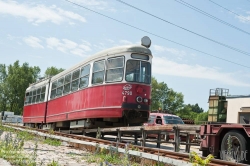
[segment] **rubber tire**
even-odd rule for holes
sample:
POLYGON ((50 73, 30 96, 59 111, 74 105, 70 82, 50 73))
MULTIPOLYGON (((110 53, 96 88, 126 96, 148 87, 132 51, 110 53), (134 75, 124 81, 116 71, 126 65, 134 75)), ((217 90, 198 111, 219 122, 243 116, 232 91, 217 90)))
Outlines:
MULTIPOLYGON (((225 143, 227 143, 229 135, 237 137, 239 141, 241 147, 241 151, 242 151, 246 152, 248 145, 247 146, 247 141, 244 135, 240 132, 236 130, 232 130, 230 131, 224 135, 224 136, 221 142, 221 152, 225 151, 226 150, 227 150, 224 144, 225 143)), ((248 161, 240 160, 242 161, 239 161, 240 163, 244 163, 248 161)), ((222 155, 221 158, 222 160, 226 159, 223 157, 226 157, 222 155)), ((249 160, 249 154, 247 154, 247 160, 249 160)))

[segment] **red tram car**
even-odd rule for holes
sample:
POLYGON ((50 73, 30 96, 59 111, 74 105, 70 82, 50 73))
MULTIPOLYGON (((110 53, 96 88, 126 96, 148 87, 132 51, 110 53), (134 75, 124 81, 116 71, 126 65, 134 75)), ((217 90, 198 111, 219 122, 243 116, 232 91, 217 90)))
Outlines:
POLYGON ((44 79, 30 85, 26 91, 23 115, 23 121, 24 125, 32 127, 43 124, 43 128, 85 128, 108 127, 113 127, 138 125, 147 121, 149 116, 151 91, 151 71, 152 55, 150 49, 151 40, 147 37, 142 37, 142 45, 124 46, 117 47, 105 50, 92 56, 80 63, 50 78, 44 79))

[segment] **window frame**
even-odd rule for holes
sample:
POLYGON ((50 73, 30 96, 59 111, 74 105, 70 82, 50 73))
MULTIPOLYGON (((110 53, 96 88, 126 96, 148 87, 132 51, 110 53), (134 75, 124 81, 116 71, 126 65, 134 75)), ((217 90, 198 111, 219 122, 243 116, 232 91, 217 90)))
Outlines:
POLYGON ((151 84, 152 74, 152 64, 148 61, 141 60, 137 59, 128 59, 126 62, 125 77, 125 81, 128 82, 133 82, 146 84, 150 85, 151 84), (149 82, 148 83, 140 81, 128 81, 126 77, 127 75, 127 65, 128 61, 138 61, 139 63, 139 70, 140 68, 139 75, 141 78, 142 74, 142 69, 141 71, 142 62, 150 64, 150 75, 149 73, 150 77, 149 82))
POLYGON ((97 85, 102 84, 105 82, 105 78, 104 75, 105 77, 106 64, 106 60, 105 59, 101 59, 101 60, 96 61, 93 63, 92 74, 91 84, 93 85, 97 85), (102 82, 95 83, 93 82, 94 74, 98 73, 102 72, 103 72, 102 82), (104 63, 103 62, 104 66, 103 70, 94 71, 94 67, 95 63, 96 63, 103 61, 104 63))
POLYGON ((70 91, 73 92, 80 90, 79 89, 79 84, 80 76, 81 68, 78 69, 72 72, 71 85, 70 91), (75 90, 72 90, 73 85, 73 81, 74 83, 75 81, 79 81, 78 82, 75 90), (77 73, 75 72, 79 72, 78 77, 77 77, 74 79, 73 80, 74 73, 77 73))
POLYGON ((71 91, 71 87, 72 77, 72 73, 68 73, 70 74, 65 75, 64 79, 63 90, 62 96, 65 95, 69 94, 71 91), (65 86, 66 88, 69 84, 68 91, 65 92, 65 86))
POLYGON ((124 78, 124 75, 125 71, 124 73, 125 65, 125 56, 124 55, 120 55, 122 56, 111 57, 106 60, 106 64, 105 77, 105 83, 121 82, 122 82, 124 78), (123 71, 121 80, 117 81, 107 81, 107 75, 109 70, 119 69, 123 68, 123 71), (123 58, 123 67, 109 68, 108 67, 108 60, 111 59, 118 59, 119 58, 123 58))
POLYGON ((90 76, 91 66, 92 65, 88 64, 80 68, 79 83, 78 85, 79 89, 83 89, 89 86, 89 80, 90 76), (81 86, 80 88, 81 79, 84 78, 88 78, 88 81, 86 86, 81 86), (88 66, 89 67, 89 71, 87 75, 86 73, 83 77, 82 74, 82 68, 84 68, 88 66))
POLYGON ((60 97, 63 96, 64 85, 65 77, 64 76, 60 78, 57 80, 56 96, 56 97, 60 97), (62 85, 60 86, 58 86, 58 82, 61 80, 63 80, 62 85), (58 95, 58 90, 59 88, 63 88, 61 89, 61 93, 62 94, 58 95))
POLYGON ((58 80, 55 80, 55 81, 51 83, 50 97, 50 101, 52 99, 55 99, 57 96, 57 90, 58 80), (52 97, 52 91, 55 91, 55 96, 52 97), (56 83, 55 87, 53 87, 54 83, 56 83))

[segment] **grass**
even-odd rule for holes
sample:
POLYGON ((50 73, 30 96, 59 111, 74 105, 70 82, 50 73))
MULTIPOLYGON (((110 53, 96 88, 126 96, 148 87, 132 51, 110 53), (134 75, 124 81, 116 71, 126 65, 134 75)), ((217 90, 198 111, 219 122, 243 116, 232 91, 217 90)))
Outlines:
MULTIPOLYGON (((3 140, 0 140, 0 158, 2 158, 14 165, 23 166, 36 166, 41 164, 43 163, 36 163, 38 146, 38 142, 40 142, 54 146, 59 146, 61 145, 61 141, 49 138, 45 139, 42 139, 42 137, 39 137, 26 131, 15 130, 15 129, 3 126, 0 125, 0 134, 2 135, 5 130, 5 135, 3 140), (23 148, 25 140, 26 141, 34 141, 35 146, 32 152, 29 154, 24 153, 23 148)), ((47 165, 51 166, 59 166, 58 162, 53 160, 52 162, 47 165)))
MULTIPOLYGON (((34 157, 35 154, 33 152, 31 156, 26 155, 23 151, 24 139, 20 138, 18 134, 19 133, 14 134, 10 132, 9 132, 5 135, 4 140, 0 141, 0 158, 2 158, 14 165, 25 166, 35 166, 36 164, 34 158, 34 157)), ((35 157, 36 159, 36 156, 35 157)))
POLYGON ((59 140, 54 139, 50 138, 47 138, 43 140, 43 143, 46 144, 54 146, 61 146, 61 141, 59 140))
MULTIPOLYGON (((38 142, 54 146, 61 146, 61 141, 52 138, 48 138, 44 139, 43 138, 30 133, 26 131, 21 131, 13 129, 8 127, 0 126, 0 131, 6 131, 7 133, 5 136, 4 140, 0 141, 0 157, 8 161, 13 165, 28 166, 35 166, 42 165, 42 162, 36 164, 38 146, 38 142), (25 154, 23 150, 24 142, 27 141, 35 141, 34 144, 35 146, 33 151, 29 154, 25 154)), ((138 148, 130 144, 126 144, 124 153, 119 153, 116 145, 111 145, 106 149, 101 147, 97 144, 95 149, 96 149, 95 153, 87 155, 83 157, 82 156, 76 157, 74 153, 69 153, 69 155, 79 162, 83 159, 90 163, 98 163, 104 166, 114 165, 133 166, 163 166, 167 164, 158 161, 158 163, 156 162, 149 164, 139 157, 134 157, 129 154, 129 150, 138 151, 138 148)), ((59 166, 58 161, 53 161, 46 166, 59 166)), ((49 134, 52 135, 54 131, 49 131, 49 134)))

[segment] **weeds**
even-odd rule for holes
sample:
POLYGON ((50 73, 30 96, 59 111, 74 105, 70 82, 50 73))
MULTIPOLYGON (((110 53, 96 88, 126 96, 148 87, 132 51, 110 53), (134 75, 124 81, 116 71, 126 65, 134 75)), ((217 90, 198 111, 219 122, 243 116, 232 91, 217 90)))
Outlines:
POLYGON ((213 155, 210 154, 206 157, 207 158, 203 160, 196 152, 191 152, 189 158, 190 162, 193 163, 193 166, 206 166, 212 161, 210 160, 214 158, 213 155))
POLYGON ((44 139, 43 143, 46 144, 54 146, 61 146, 61 141, 59 140, 49 138, 45 138, 47 139, 44 139))
POLYGON ((50 164, 46 165, 49 166, 59 166, 59 163, 58 162, 53 160, 50 164))
POLYGON ((28 157, 22 152, 24 143, 24 139, 22 139, 19 137, 17 132, 17 136, 9 132, 5 135, 3 142, 2 140, 0 143, 0 158, 2 158, 8 161, 12 164, 14 165, 27 166, 32 166, 36 165, 33 159, 29 157, 28 157))

